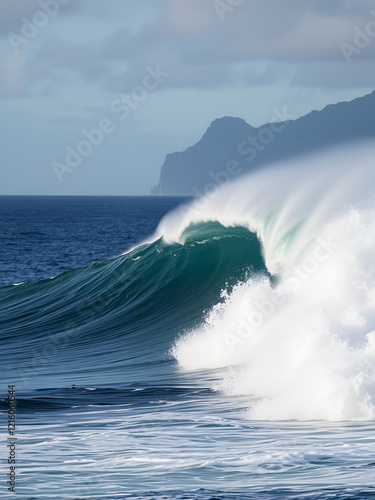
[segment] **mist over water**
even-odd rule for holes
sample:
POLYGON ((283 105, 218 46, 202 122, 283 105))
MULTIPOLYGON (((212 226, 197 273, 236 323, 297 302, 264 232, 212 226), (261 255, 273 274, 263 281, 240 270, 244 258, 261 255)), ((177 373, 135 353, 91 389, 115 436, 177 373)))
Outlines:
POLYGON ((200 326, 184 333, 175 344, 173 353, 182 369, 191 370, 227 367, 226 376, 213 385, 215 389, 227 395, 244 395, 248 397, 248 418, 264 420, 369 420, 375 418, 375 222, 374 197, 375 175, 373 163, 375 148, 373 144, 361 144, 345 149, 329 151, 313 156, 274 166, 226 185, 202 199, 194 201, 189 207, 177 210, 163 219, 156 232, 168 241, 184 242, 184 230, 192 224, 215 220, 226 226, 243 226, 256 234, 261 243, 265 262, 272 277, 251 273, 229 293, 223 290, 222 300, 209 310, 200 326))

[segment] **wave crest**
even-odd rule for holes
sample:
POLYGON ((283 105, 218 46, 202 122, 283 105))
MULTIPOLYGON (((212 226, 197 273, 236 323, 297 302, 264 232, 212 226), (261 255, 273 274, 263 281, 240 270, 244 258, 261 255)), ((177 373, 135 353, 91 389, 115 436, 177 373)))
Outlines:
MULTIPOLYGON (((264 420, 369 420, 375 418, 375 212, 372 199, 374 179, 371 163, 373 148, 361 147, 346 153, 332 152, 288 166, 268 170, 224 188, 208 201, 203 217, 209 219, 211 215, 226 224, 239 222, 257 232, 262 243, 267 267, 278 275, 275 283, 268 278, 250 277, 236 286, 231 293, 225 295, 224 302, 213 307, 204 322, 176 342, 173 352, 181 367, 188 370, 228 367, 227 376, 213 387, 229 395, 249 395, 249 418, 264 420), (243 194, 247 189, 249 194, 244 202, 243 194)), ((193 209, 186 219, 199 218, 193 209)))

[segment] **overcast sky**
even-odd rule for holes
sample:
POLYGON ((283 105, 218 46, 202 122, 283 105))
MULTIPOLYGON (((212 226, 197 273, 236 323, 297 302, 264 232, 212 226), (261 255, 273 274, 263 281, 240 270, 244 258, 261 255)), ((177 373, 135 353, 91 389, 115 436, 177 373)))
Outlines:
POLYGON ((167 153, 184 150, 199 139, 213 120, 226 115, 241 117, 255 127, 274 119, 274 108, 299 116, 327 105, 370 93, 375 88, 375 2, 371 0, 211 0, 0 0, 0 139, 0 194, 107 194, 124 195, 147 194, 158 181, 161 166, 167 153))

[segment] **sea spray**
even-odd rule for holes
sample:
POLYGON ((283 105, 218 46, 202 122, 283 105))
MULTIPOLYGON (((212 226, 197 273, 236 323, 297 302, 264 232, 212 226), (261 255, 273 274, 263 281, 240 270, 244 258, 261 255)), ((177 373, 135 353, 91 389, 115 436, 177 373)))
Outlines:
POLYGON ((296 161, 289 165, 278 165, 235 182, 216 192, 201 211, 194 204, 187 210, 167 216, 158 229, 168 239, 180 239, 185 227, 197 222, 216 220, 227 226, 242 225, 257 234, 262 244, 265 261, 276 281, 257 273, 238 284, 231 293, 223 295, 223 301, 212 308, 201 325, 187 333, 176 342, 173 353, 182 368, 193 369, 228 367, 228 375, 213 386, 229 395, 247 395, 249 402, 249 418, 265 420, 291 419, 308 420, 367 420, 375 418, 375 212, 373 205, 374 174, 372 164, 374 147, 363 144, 343 151, 333 151, 296 161))

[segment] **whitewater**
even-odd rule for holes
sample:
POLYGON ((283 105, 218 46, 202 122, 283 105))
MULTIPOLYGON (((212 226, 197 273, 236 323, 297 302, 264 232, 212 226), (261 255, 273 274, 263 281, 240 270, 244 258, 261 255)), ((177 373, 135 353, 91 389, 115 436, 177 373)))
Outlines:
POLYGON ((231 293, 223 292, 223 300, 209 311, 203 324, 180 337, 172 352, 183 369, 197 369, 235 367, 214 387, 228 395, 245 395, 249 397, 248 418, 262 420, 373 420, 375 415, 375 232, 373 147, 367 145, 362 147, 330 152, 261 171, 217 190, 205 199, 197 200, 186 210, 179 210, 163 219, 158 231, 168 240, 183 242, 184 230, 192 224, 215 220, 226 226, 241 226, 256 234, 260 241, 266 266, 273 277, 250 274, 248 279, 236 285, 231 293))

